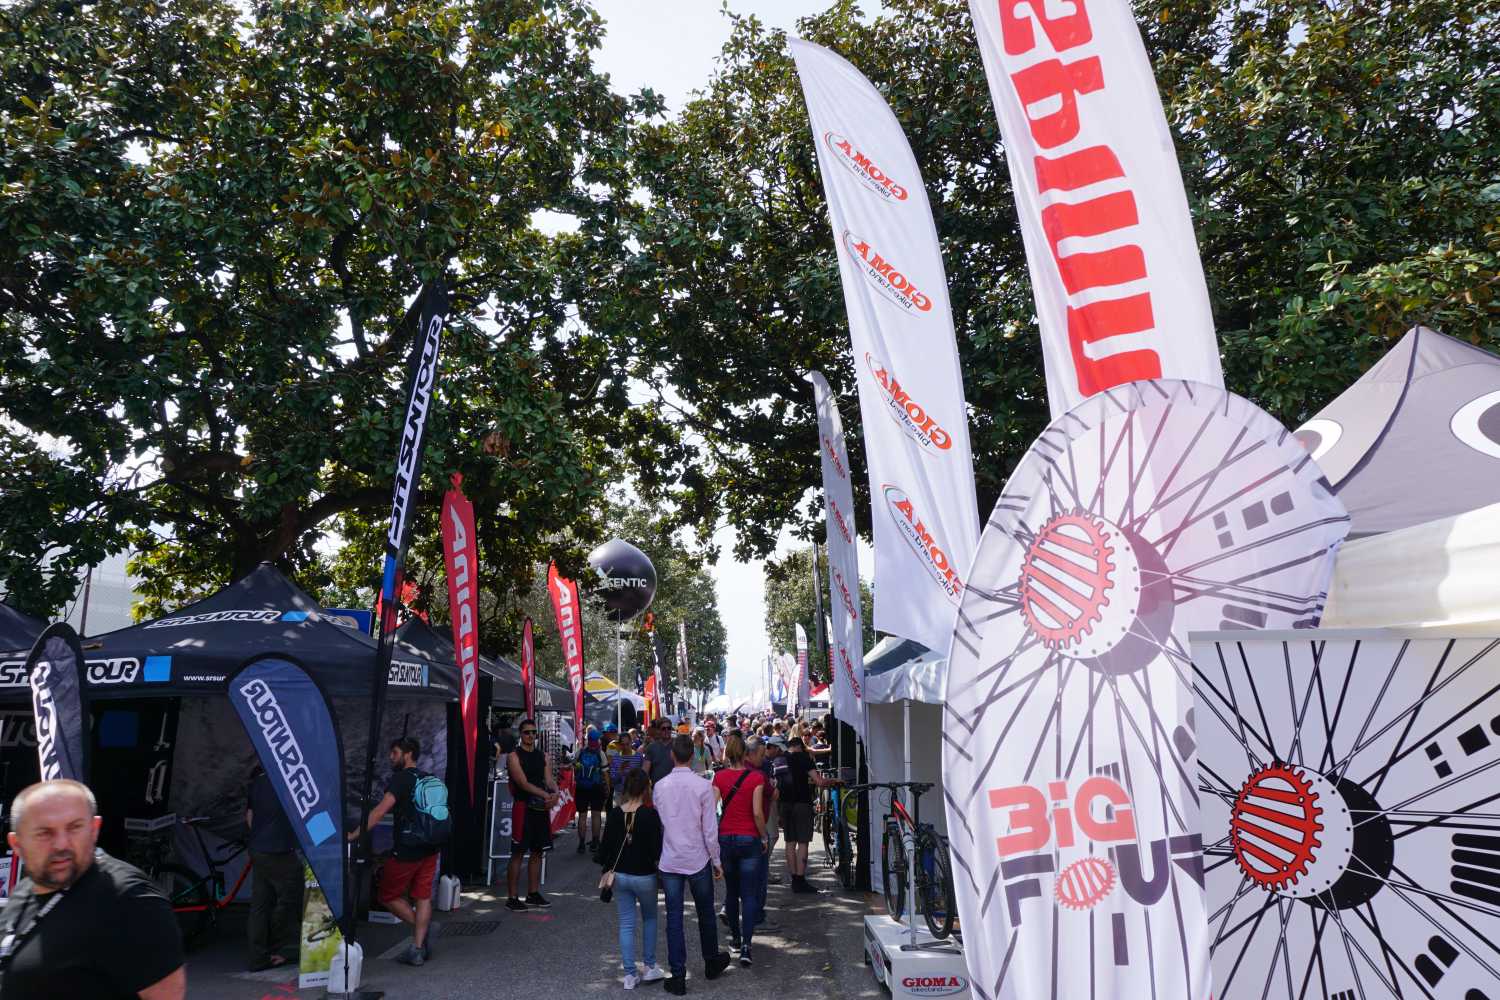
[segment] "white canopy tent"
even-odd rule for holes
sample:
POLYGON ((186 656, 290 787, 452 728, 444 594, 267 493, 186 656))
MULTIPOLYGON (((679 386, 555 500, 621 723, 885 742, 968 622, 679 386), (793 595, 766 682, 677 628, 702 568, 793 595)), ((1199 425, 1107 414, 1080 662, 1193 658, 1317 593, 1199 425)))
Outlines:
MULTIPOLYGON (((946 659, 912 640, 886 636, 865 655, 866 748, 870 782, 931 781, 936 787, 922 798, 921 820, 946 835, 946 818, 941 799, 942 775, 941 738, 946 659)), ((871 883, 879 892, 882 876, 879 852, 886 803, 878 796, 871 796, 871 883)))

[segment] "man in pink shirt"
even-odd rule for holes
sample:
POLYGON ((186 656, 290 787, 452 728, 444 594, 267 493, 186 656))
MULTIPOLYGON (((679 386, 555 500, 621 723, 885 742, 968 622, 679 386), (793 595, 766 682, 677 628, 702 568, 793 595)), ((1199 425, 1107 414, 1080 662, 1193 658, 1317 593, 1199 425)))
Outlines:
POLYGON ((663 984, 668 993, 681 996, 686 993, 686 949, 684 925, 685 892, 691 891, 696 911, 706 979, 715 980, 730 964, 730 955, 718 949, 713 880, 723 877, 718 844, 718 829, 712 786, 690 770, 693 748, 690 736, 678 734, 672 738, 671 747, 674 769, 654 785, 653 800, 663 826, 663 846, 658 868, 665 898, 670 977, 663 984))

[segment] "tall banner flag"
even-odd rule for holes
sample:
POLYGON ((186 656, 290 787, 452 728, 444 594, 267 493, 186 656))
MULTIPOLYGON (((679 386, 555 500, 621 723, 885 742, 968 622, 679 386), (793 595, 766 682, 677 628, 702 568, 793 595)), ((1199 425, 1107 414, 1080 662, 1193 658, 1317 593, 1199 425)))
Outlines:
POLYGON ((876 561, 874 627, 945 652, 979 531, 965 402, 942 259, 928 199, 915 160, 895 116, 873 86, 843 58, 815 44, 790 41, 807 104, 839 261, 854 357, 868 467, 876 561))
POLYGON ((831 703, 835 717, 853 727, 861 740, 865 738, 862 704, 864 681, 862 614, 859 598, 859 574, 852 487, 842 424, 835 396, 821 372, 808 375, 814 389, 820 444, 820 456, 825 505, 828 579, 832 617, 829 651, 832 684, 831 703))
POLYGON ((552 603, 556 624, 574 698, 574 733, 583 733, 584 676, 583 642, 581 610, 576 582, 561 576, 553 562, 548 566, 548 590, 552 603))
MULTIPOLYGON (((981 541, 951 644, 942 728, 944 791, 957 900, 973 994, 979 1000, 1089 997, 1209 1000, 1209 949, 1225 925, 1205 904, 1205 851, 1222 847, 1218 832, 1203 836, 1195 745, 1210 723, 1195 715, 1188 633, 1208 629, 1284 629, 1316 625, 1326 599, 1335 552, 1348 531, 1349 518, 1306 451, 1276 420, 1242 398, 1206 385, 1166 380, 1134 383, 1094 396, 1047 427, 1022 459, 998 500, 981 541), (1058 961, 1057 941, 1068 941, 1066 961, 1058 961)), ((1287 713, 1286 701, 1262 704, 1265 714, 1287 713)))
POLYGON ((535 720, 536 667, 535 662, 533 623, 528 615, 524 620, 521 640, 522 677, 526 716, 535 720))
POLYGON ((345 893, 343 815, 345 800, 343 747, 337 723, 326 694, 299 663, 274 655, 251 659, 240 666, 225 682, 229 698, 293 828, 303 855, 318 881, 336 923, 347 936, 355 921, 345 893))
POLYGON ((809 652, 808 637, 801 623, 795 623, 796 662, 795 683, 791 696, 798 710, 810 706, 809 652))
POLYGON ((406 405, 394 475, 393 495, 384 564, 375 670, 372 680, 371 707, 362 795, 364 816, 368 816, 377 747, 384 712, 393 648, 389 633, 394 632, 397 588, 411 531, 412 517, 418 492, 427 427, 435 398, 438 362, 447 307, 446 293, 441 280, 424 288, 420 298, 419 324, 407 382, 406 405))
POLYGON ((656 676, 654 674, 647 677, 643 686, 644 708, 644 721, 648 726, 661 715, 656 676))
POLYGON ((970 8, 1009 165, 1041 332, 1051 414, 1055 419, 1092 394, 1138 379, 1187 379, 1222 388, 1223 378, 1211 310, 1185 194, 1166 121, 1142 40, 1127 0, 1091 0, 1054 8, 1012 0, 970 0, 970 8))
POLYGON ((686 628, 686 621, 679 623, 679 632, 676 652, 678 681, 678 687, 685 698, 688 690, 688 673, 689 669, 686 628))
POLYGON ((441 524, 455 655, 461 682, 460 708, 469 778, 468 784, 470 803, 474 801, 475 769, 479 715, 477 684, 479 651, 478 646, 478 554, 473 507, 461 491, 462 475, 455 472, 451 477, 452 489, 445 492, 441 514, 441 524))
POLYGON ((87 719, 82 680, 85 663, 78 636, 70 624, 60 622, 48 626, 35 641, 24 666, 31 690, 41 780, 67 779, 83 782, 87 781, 87 719))
POLYGON ((659 638, 653 634, 650 639, 658 714, 664 714, 666 705, 669 704, 661 661, 661 648, 659 638))

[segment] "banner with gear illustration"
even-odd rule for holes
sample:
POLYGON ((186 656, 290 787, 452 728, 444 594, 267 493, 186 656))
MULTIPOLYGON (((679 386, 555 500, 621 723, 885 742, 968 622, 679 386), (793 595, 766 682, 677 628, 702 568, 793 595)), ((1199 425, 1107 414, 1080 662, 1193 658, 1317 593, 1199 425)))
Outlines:
POLYGON ((956 889, 974 995, 982 999, 1154 997, 1158 1000, 1207 1000, 1210 994, 1208 921, 1203 888, 1205 870, 1188 632, 1205 628, 1286 628, 1316 624, 1348 518, 1305 451, 1273 418, 1242 398, 1200 383, 1139 382, 1092 397, 1046 428, 1020 463, 998 500, 976 557, 953 638, 942 730, 944 787, 956 889), (1068 941, 1066 961, 1058 961, 1057 941, 1068 941))

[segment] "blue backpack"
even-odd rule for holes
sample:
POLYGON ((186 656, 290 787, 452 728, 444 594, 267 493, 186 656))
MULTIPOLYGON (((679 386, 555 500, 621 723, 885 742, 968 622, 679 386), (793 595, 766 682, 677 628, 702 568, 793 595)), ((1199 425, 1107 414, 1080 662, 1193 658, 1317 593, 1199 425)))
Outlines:
POLYGON ((579 754, 576 779, 577 787, 590 789, 600 786, 603 782, 604 757, 602 751, 586 749, 579 754))
POLYGON ((398 833, 402 847, 438 849, 447 844, 452 835, 452 822, 448 802, 448 790, 440 779, 424 772, 418 772, 413 788, 411 806, 406 812, 402 826, 398 833))

